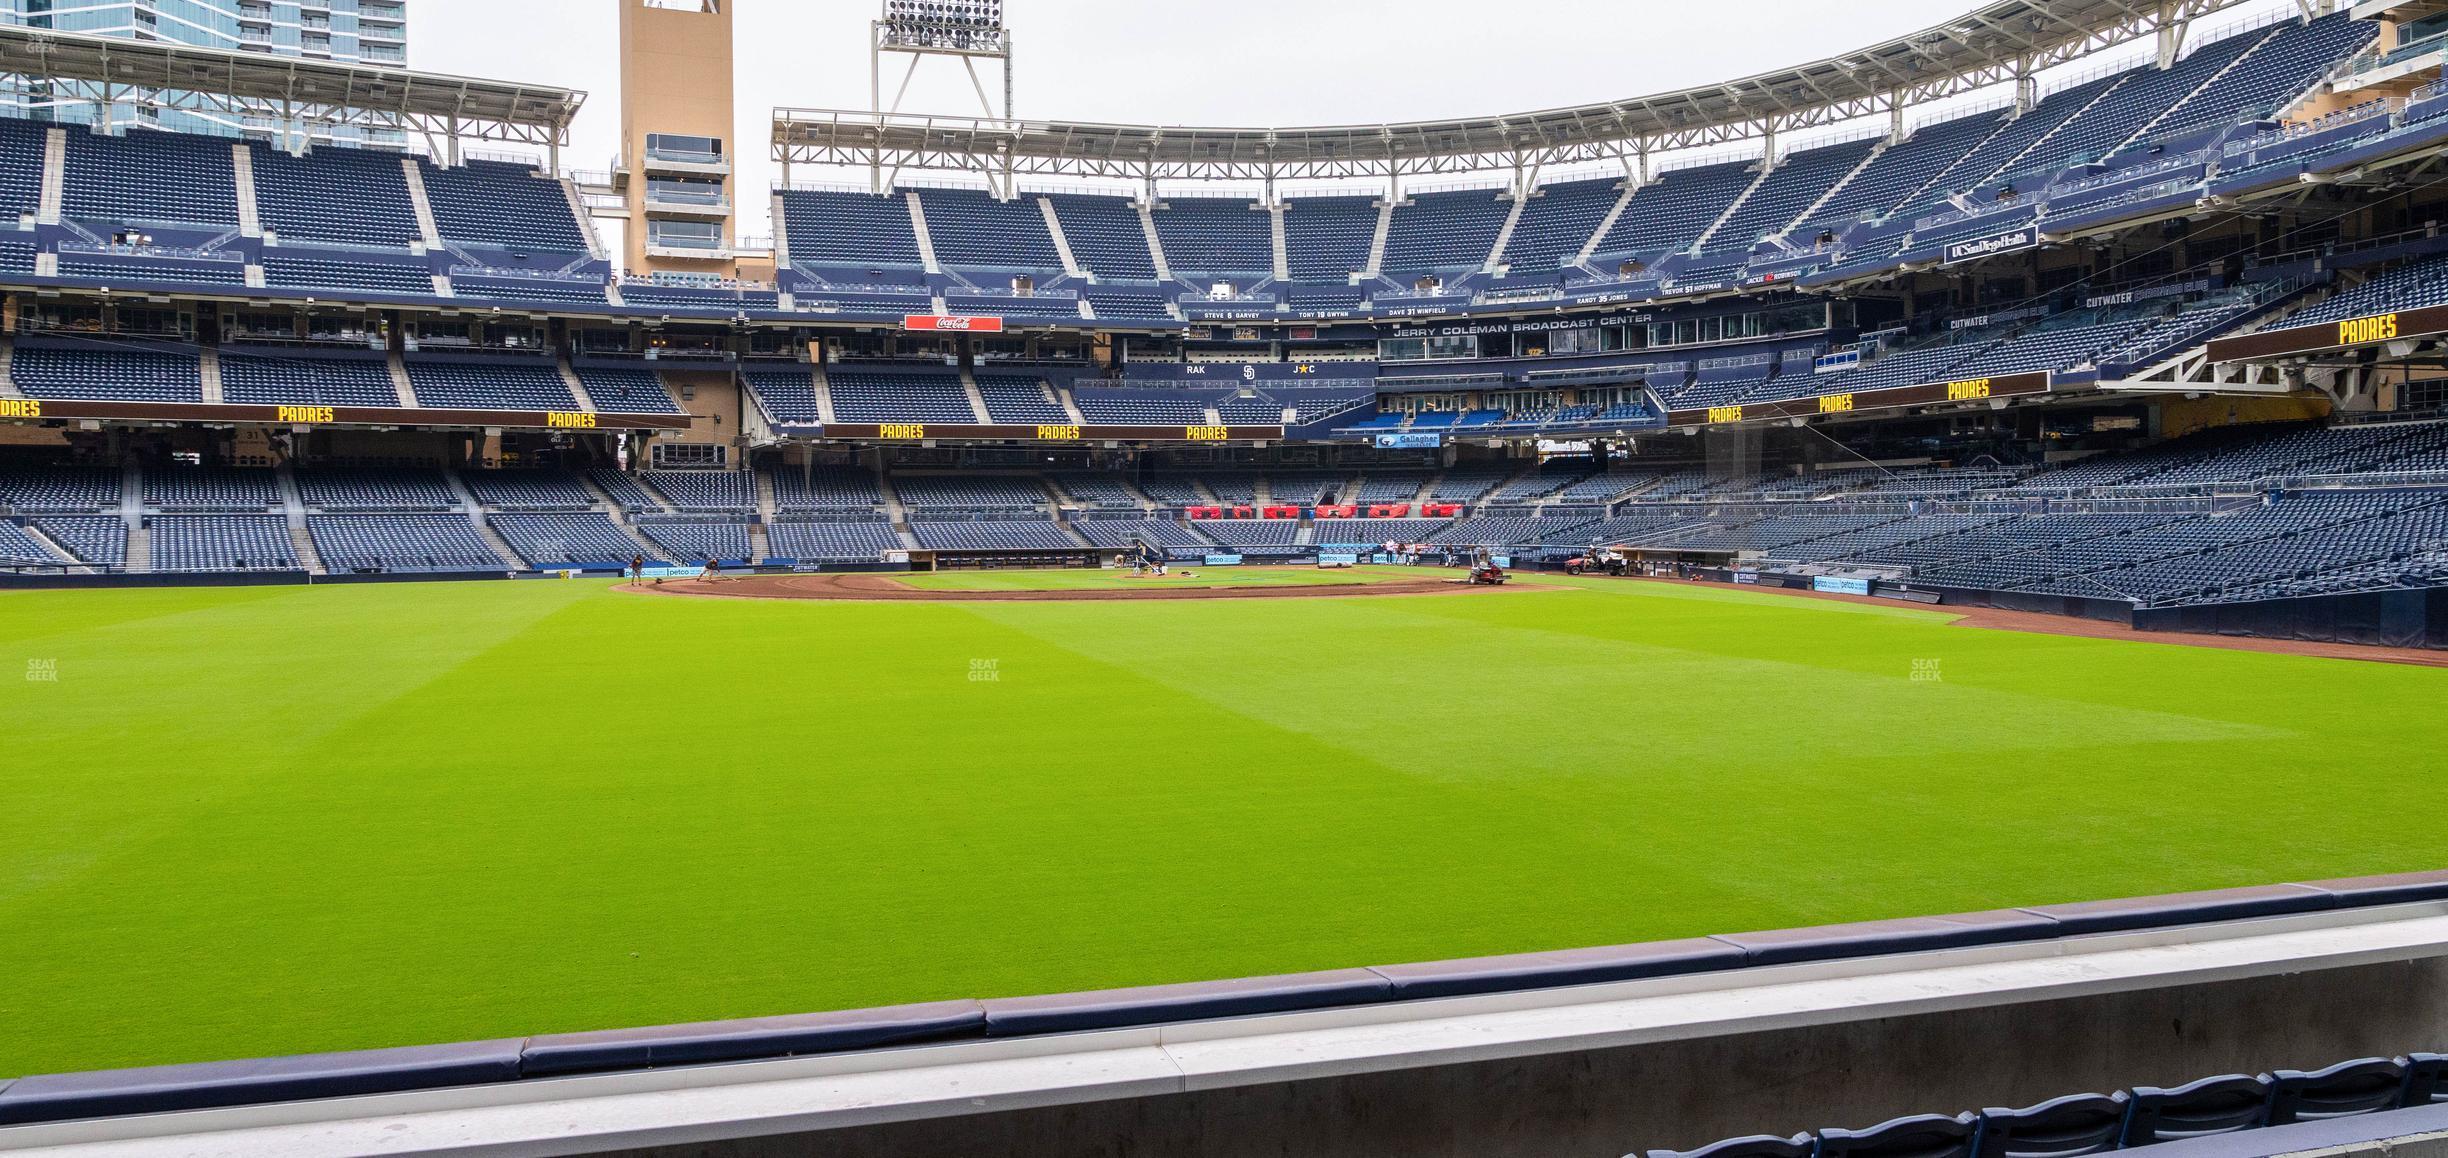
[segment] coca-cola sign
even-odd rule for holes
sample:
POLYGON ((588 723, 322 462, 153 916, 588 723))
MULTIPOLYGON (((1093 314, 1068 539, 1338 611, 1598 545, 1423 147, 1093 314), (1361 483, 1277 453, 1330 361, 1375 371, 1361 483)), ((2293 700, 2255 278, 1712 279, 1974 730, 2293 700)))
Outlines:
POLYGON ((999 333, 1004 331, 1004 319, 996 316, 961 316, 909 315, 904 317, 904 331, 916 332, 999 333))

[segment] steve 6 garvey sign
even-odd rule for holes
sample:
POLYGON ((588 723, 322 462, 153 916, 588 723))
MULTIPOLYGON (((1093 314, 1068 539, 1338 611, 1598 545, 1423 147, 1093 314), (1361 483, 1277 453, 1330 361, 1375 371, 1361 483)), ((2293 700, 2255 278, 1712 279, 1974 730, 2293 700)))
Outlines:
POLYGON ((904 319, 904 330, 912 332, 941 332, 998 333, 1004 331, 1004 319, 994 316, 961 316, 907 315, 904 319))

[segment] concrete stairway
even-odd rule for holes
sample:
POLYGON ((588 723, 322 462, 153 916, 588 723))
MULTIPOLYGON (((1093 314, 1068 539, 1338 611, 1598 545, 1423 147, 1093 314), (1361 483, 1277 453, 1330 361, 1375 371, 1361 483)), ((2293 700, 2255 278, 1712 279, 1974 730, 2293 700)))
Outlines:
POLYGON ((506 568, 513 570, 526 570, 529 566, 517 553, 505 538, 496 531, 485 517, 483 506, 457 471, 445 470, 443 475, 459 501, 463 511, 478 534, 500 559, 506 568))
POLYGON ((292 546, 296 558, 310 574, 329 574, 328 569, 323 565, 308 528, 305 507, 292 467, 284 462, 276 468, 275 475, 292 546))
MULTIPOLYGON (((917 190, 907 190, 904 195, 913 229, 915 240, 921 256, 924 270, 930 274, 939 274, 943 272, 934 249, 922 202, 917 190)), ((942 309, 941 299, 937 298, 936 310, 940 313, 942 309)))

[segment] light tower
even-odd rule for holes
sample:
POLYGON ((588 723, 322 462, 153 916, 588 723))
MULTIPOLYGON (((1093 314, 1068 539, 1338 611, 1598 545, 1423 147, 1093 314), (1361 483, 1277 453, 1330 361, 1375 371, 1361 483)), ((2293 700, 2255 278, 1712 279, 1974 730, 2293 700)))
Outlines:
MULTIPOLYGON (((983 119, 1009 124, 1012 120, 1013 55, 1011 34, 1004 22, 1002 0, 884 0, 881 17, 872 23, 871 76, 871 109, 879 123, 898 112, 922 61, 929 56, 957 59, 965 70, 980 103, 983 119), (889 108, 882 95, 883 62, 887 54, 906 55, 908 62, 889 108), (999 109, 978 69, 980 59, 998 62, 1001 74, 1001 101, 999 109)), ((1009 197, 1015 193, 1008 159, 1002 171, 987 174, 998 196, 1009 197)), ((873 192, 887 193, 893 174, 885 172, 880 151, 870 167, 873 192)))

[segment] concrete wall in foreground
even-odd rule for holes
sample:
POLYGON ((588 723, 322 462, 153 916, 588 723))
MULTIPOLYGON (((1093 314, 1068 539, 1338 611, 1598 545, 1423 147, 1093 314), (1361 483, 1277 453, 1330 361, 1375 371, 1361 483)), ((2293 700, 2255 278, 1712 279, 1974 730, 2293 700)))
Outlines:
MULTIPOLYGON (((2323 1066, 2337 1061, 2448 1047, 2448 959, 2436 959, 1614 1049, 711 1144, 623 1151, 626 1158, 937 1158, 1307 1158, 1610 1158, 1643 1148, 1685 1149, 1736 1135, 1865 1126, 1905 1114, 2028 1105, 2061 1094, 2180 1082, 2214 1074, 2323 1066)), ((2398 1151, 2402 1158, 2448 1158, 2448 1143, 2398 1151)))

